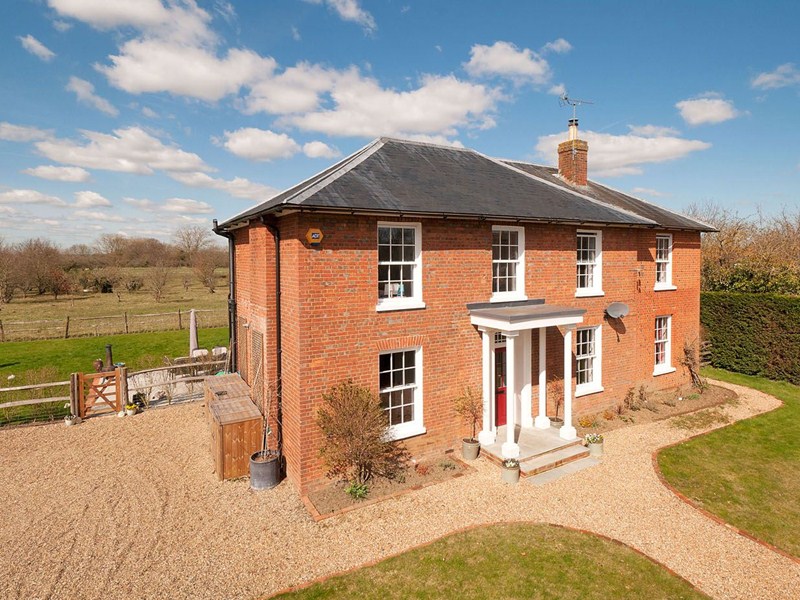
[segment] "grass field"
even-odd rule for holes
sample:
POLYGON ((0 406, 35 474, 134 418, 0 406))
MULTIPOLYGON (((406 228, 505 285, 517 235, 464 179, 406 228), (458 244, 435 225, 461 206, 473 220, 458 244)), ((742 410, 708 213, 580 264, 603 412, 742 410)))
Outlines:
POLYGON ((786 383, 709 368, 702 371, 705 376, 756 389, 777 397, 785 403, 784 407, 766 414, 734 424, 662 451, 658 456, 659 467, 670 484, 704 508, 737 527, 800 558, 800 478, 797 474, 800 467, 800 387, 786 383))
MULTIPOLYGON (((175 312, 179 309, 187 313, 189 309, 214 309, 225 310, 227 305, 227 269, 217 269, 218 286, 213 294, 199 284, 191 268, 177 267, 170 269, 163 298, 158 302, 147 288, 132 292, 123 291, 118 295, 114 293, 78 293, 62 296, 56 300, 50 295, 24 297, 17 295, 10 303, 0 305, 0 321, 4 322, 7 337, 14 340, 14 330, 24 327, 12 325, 16 322, 51 320, 56 321, 53 326, 59 332, 63 334, 63 324, 67 316, 74 319, 102 316, 121 315, 126 312, 130 315, 175 312)), ((136 276, 147 282, 149 268, 127 268, 122 270, 130 276, 136 276)), ((79 327, 76 321, 73 328, 77 331, 79 327)), ((50 337, 63 337, 55 333, 50 337)))
POLYGON ((595 536, 548 525, 512 524, 480 528, 449 536, 434 543, 348 574, 332 578, 302 590, 276 597, 284 599, 356 598, 377 599, 436 598, 461 600, 490 598, 563 599, 589 598, 664 599, 707 598, 688 583, 625 546, 595 536))

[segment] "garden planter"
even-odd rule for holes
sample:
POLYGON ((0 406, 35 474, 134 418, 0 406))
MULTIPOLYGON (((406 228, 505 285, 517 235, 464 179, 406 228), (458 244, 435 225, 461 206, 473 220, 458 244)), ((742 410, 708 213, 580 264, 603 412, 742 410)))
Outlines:
POLYGON ((563 418, 557 417, 549 417, 550 421, 552 427, 556 427, 560 428, 564 423, 563 418))
POLYGON ((135 408, 131 409, 126 409, 125 412, 127 416, 134 416, 136 413, 137 412, 135 408))
POLYGON ((589 451, 590 457, 600 458, 603 454, 603 443, 591 443, 587 444, 589 451))
POLYGON ((480 443, 476 440, 470 438, 466 438, 462 440, 462 455, 465 460, 475 460, 478 456, 480 449, 480 443))
POLYGON ((65 416, 64 421, 66 426, 71 426, 79 423, 80 421, 80 417, 76 416, 65 416))
POLYGON ((250 489, 259 490, 269 489, 277 485, 280 481, 280 462, 278 454, 272 451, 259 451, 251 455, 250 460, 250 489))
POLYGON ((503 466, 501 473, 502 480, 507 483, 515 484, 519 481, 520 475, 520 469, 518 465, 511 467, 503 466))

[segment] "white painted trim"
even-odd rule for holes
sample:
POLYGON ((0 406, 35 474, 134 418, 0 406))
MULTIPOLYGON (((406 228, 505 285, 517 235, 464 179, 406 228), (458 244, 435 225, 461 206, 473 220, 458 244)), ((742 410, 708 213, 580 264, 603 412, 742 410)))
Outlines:
MULTIPOLYGON (((423 300, 422 277, 422 229, 421 222, 404 222, 378 221, 376 229, 376 259, 379 242, 378 230, 383 227, 396 227, 413 228, 415 231, 415 255, 413 279, 413 284, 414 292, 413 296, 397 298, 379 298, 376 307, 376 311, 380 312, 390 310, 404 310, 425 308, 425 304, 423 300)), ((376 261, 376 266, 380 261, 376 261)))
POLYGON ((423 358, 423 350, 421 346, 416 346, 390 350, 388 351, 378 352, 379 356, 389 354, 411 351, 415 351, 415 377, 416 385, 414 391, 414 413, 415 417, 411 422, 390 426, 388 429, 388 434, 391 439, 396 440, 404 439, 426 433, 426 429, 424 426, 424 404, 423 385, 424 381, 423 358))
MULTIPOLYGON (((591 382, 584 384, 576 384, 575 391, 575 397, 583 396, 604 391, 602 383, 602 358, 603 354, 602 339, 602 325, 583 327, 578 329, 590 329, 594 330, 595 356, 594 362, 592 367, 594 376, 591 382)), ((577 330, 575 337, 576 359, 576 363, 578 358, 577 353, 577 330)), ((576 366, 576 375, 577 373, 577 364, 576 366)))
POLYGON ((653 372, 653 376, 657 376, 672 373, 678 369, 674 368, 676 367, 659 365, 653 372))
POLYGON ((507 320, 484 317, 476 315, 471 315, 471 324, 476 326, 500 330, 506 332, 516 332, 528 329, 535 329, 544 327, 577 325, 583 322, 583 316, 558 317, 548 318, 533 318, 513 323, 509 323, 507 320))
POLYGON ((593 394, 603 392, 605 388, 601 385, 593 384, 586 384, 582 385, 576 385, 575 390, 575 398, 579 397, 593 394))
POLYGON ((676 370, 672 365, 672 315, 657 315, 654 320, 652 330, 654 334, 653 343, 653 348, 654 366, 653 375, 655 376, 672 372, 676 370), (665 362, 661 364, 655 364, 655 321, 662 318, 667 318, 667 340, 665 349, 666 351, 665 362))
POLYGON ((519 403, 520 404, 519 423, 522 428, 533 428, 532 403, 532 330, 528 329, 521 332, 520 338, 522 342, 522 346, 520 350, 521 358, 521 379, 519 403))
MULTIPOLYGON (((526 242, 525 241, 525 227, 500 225, 492 225, 492 234, 496 231, 514 231, 518 233, 518 241, 517 245, 518 251, 518 261, 516 275, 516 291, 512 292, 493 292, 490 301, 495 302, 519 300, 527 300, 525 293, 525 272, 526 268, 525 255, 526 242)), ((492 277, 493 275, 493 268, 494 260, 492 260, 492 277)))
POLYGON ((576 297, 585 297, 604 296, 602 270, 603 238, 603 230, 580 229, 576 229, 576 250, 577 248, 577 236, 581 234, 592 234, 596 235, 596 262, 594 274, 594 285, 590 288, 577 288, 577 257, 576 260, 576 297))
POLYGON ((489 445, 494 443, 496 439, 496 434, 494 430, 494 399, 493 362, 493 350, 494 330, 481 328, 482 368, 482 391, 483 405, 482 428, 479 434, 479 440, 482 445, 489 445))
POLYGON ((659 284, 654 287, 654 291, 673 291, 678 289, 677 286, 673 285, 667 285, 659 284))
POLYGON ((668 233, 660 233, 656 235, 655 260, 655 274, 656 281, 654 285, 654 291, 675 290, 678 288, 673 285, 673 235, 668 233), (658 248, 658 238, 667 238, 669 243, 668 247, 667 270, 667 281, 662 283, 657 282, 658 248))

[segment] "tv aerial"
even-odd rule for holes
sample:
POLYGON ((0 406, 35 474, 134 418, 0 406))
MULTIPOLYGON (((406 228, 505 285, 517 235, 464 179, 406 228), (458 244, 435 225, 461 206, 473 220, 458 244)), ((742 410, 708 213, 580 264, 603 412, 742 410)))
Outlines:
POLYGON ((571 106, 573 110, 573 119, 577 119, 576 111, 578 106, 583 105, 591 105, 595 103, 593 101, 585 100, 578 99, 569 97, 566 91, 560 95, 559 100, 559 106, 571 106))

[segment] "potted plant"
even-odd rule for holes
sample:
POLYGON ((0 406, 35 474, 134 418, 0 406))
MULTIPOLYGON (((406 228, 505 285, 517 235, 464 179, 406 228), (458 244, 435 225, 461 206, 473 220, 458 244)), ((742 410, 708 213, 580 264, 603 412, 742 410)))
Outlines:
POLYGON ((519 461, 514 458, 507 458, 503 460, 502 465, 501 477, 504 482, 513 484, 518 482, 520 477, 520 468, 519 461))
POLYGON ((125 406, 125 412, 127 416, 132 416, 136 414, 137 410, 137 405, 132 403, 127 403, 125 406))
POLYGON ((587 444, 589 450, 590 456, 595 457, 599 457, 603 455, 603 438, 602 434, 596 433, 590 433, 585 436, 585 440, 587 444))
MULTIPOLYGON (((277 485, 280 481, 280 458, 278 452, 269 449, 269 440, 272 430, 269 424, 272 394, 276 392, 277 382, 265 388, 260 405, 262 416, 262 432, 261 449, 251 455, 249 460, 250 478, 250 488, 257 491, 269 489, 277 485)), ((253 381, 260 381, 259 377, 261 366, 260 364, 253 381)))
POLYGON ((551 426, 560 427, 564 424, 563 418, 559 416, 561 407, 563 402, 563 383, 559 380, 552 380, 547 383, 547 396, 553 398, 553 400, 555 411, 555 416, 550 416, 551 426))
POLYGON ((63 418, 66 426, 71 426, 80 423, 81 420, 79 416, 71 413, 63 418))
POLYGON ((462 455, 465 460, 475 460, 479 454, 480 444, 476 436, 478 420, 482 418, 483 408, 483 403, 481 398, 470 386, 463 389, 461 395, 454 400, 454 408, 457 414, 465 421, 471 424, 472 437, 462 439, 462 455))

